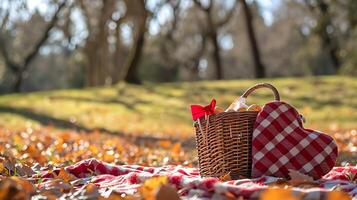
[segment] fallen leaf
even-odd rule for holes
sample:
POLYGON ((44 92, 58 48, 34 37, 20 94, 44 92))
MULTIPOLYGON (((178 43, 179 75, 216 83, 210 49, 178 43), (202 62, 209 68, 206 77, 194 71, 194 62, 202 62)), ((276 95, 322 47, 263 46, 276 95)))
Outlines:
POLYGON ((102 158, 104 160, 102 161, 109 162, 110 163, 114 161, 115 159, 114 155, 112 155, 105 153, 102 158))
POLYGON ((28 165, 21 164, 17 164, 15 165, 16 169, 16 170, 18 174, 19 175, 23 177, 25 176, 29 177, 35 174, 36 173, 32 170, 33 169, 27 166, 28 165))
POLYGON ((260 200, 294 200, 298 200, 301 199, 293 195, 292 190, 288 189, 276 188, 268 188, 268 189, 262 192, 260 196, 260 200))
POLYGON ((0 174, 2 174, 5 169, 4 165, 2 164, 4 163, 0 163, 0 174))
POLYGON ((84 195, 87 199, 93 199, 98 198, 99 195, 98 188, 95 184, 91 183, 87 184, 89 185, 86 185, 85 189, 86 191, 84 195))
POLYGON ((0 199, 16 199, 21 200, 30 199, 30 193, 27 193, 25 189, 23 188, 21 184, 18 183, 14 180, 10 178, 6 178, 0 181, 0 199))
POLYGON ((232 180, 231 175, 230 177, 230 172, 228 173, 223 175, 219 177, 219 180, 223 182, 229 181, 232 180))
POLYGON ((39 188, 43 191, 49 191, 54 195, 59 195, 62 193, 67 193, 71 191, 73 187, 68 183, 64 182, 64 180, 60 179, 51 179, 37 185, 38 189, 39 188))
POLYGON ((66 172, 64 168, 61 168, 59 174, 58 173, 57 177, 63 179, 64 182, 68 183, 73 180, 77 179, 78 178, 73 175, 67 172, 66 172))
POLYGON ((14 161, 10 159, 6 159, 4 163, 3 162, 3 166, 8 170, 5 170, 7 176, 15 175, 16 170, 15 163, 16 165, 15 161, 14 161))
POLYGON ((328 192, 327 195, 327 200, 349 200, 351 199, 348 194, 342 191, 330 191, 332 192, 328 192))
POLYGON ((163 185, 158 189, 158 190, 156 194, 156 200, 180 200, 180 198, 178 194, 176 189, 172 186, 167 184, 163 185))
POLYGON ((243 200, 245 199, 241 196, 240 196, 237 198, 233 193, 228 191, 229 192, 225 192, 224 195, 227 200, 243 200))
POLYGON ((171 150, 173 154, 178 155, 181 151, 181 143, 175 143, 171 150))
POLYGON ((301 173, 295 170, 293 170, 289 169, 289 172, 290 180, 288 181, 290 185, 294 186, 298 186, 302 184, 310 184, 315 185, 315 183, 312 177, 309 176, 301 173))
POLYGON ((170 148, 172 145, 171 141, 167 140, 162 140, 158 142, 159 145, 164 148, 170 148))
POLYGON ((21 186, 22 190, 26 192, 27 194, 31 194, 35 192, 36 190, 34 185, 30 182, 24 179, 19 177, 14 176, 9 178, 14 181, 17 184, 21 186))
POLYGON ((116 192, 112 192, 108 198, 100 197, 99 196, 99 200, 142 200, 143 198, 139 197, 141 196, 135 195, 130 195, 120 194, 116 192))
POLYGON ((162 177, 154 177, 147 180, 144 183, 139 189, 140 194, 147 200, 155 200, 157 191, 159 190, 162 185, 164 185, 168 183, 168 178, 164 176, 160 176, 162 177))

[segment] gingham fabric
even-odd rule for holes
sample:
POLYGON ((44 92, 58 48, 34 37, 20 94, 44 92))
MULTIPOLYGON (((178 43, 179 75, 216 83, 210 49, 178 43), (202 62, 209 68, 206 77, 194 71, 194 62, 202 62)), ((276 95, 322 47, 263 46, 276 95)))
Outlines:
POLYGON ((258 115, 254 127, 252 142, 252 177, 258 177, 265 175, 280 177, 287 177, 290 169, 296 170, 309 175, 317 179, 328 173, 334 166, 338 153, 337 146, 332 137, 317 131, 303 128, 301 117, 295 108, 288 104, 283 102, 276 101, 266 104, 258 115))
MULTIPOLYGON (((275 183, 281 183, 281 178, 268 176, 264 176, 252 179, 245 179, 222 182, 215 178, 201 178, 199 174, 199 169, 180 166, 146 167, 135 165, 113 165, 94 159, 88 159, 65 168, 66 171, 78 177, 77 183, 75 187, 82 187, 87 183, 91 182, 98 186, 100 194, 105 197, 112 192, 131 194, 135 193, 144 181, 155 176, 167 176, 170 183, 177 189, 179 194, 182 199, 224 199, 225 195, 229 193, 235 197, 242 197, 245 199, 258 199, 260 195, 269 185, 271 186, 275 183)), ((357 166, 347 166, 345 167, 336 167, 321 179, 316 181, 313 188, 311 185, 309 188, 292 187, 293 194, 302 199, 327 199, 327 192, 334 190, 338 188, 353 197, 357 197, 357 166)), ((40 175, 43 182, 38 184, 39 188, 53 187, 49 183, 52 179, 57 177, 53 174, 59 174, 59 169, 49 171, 45 171, 40 175)))

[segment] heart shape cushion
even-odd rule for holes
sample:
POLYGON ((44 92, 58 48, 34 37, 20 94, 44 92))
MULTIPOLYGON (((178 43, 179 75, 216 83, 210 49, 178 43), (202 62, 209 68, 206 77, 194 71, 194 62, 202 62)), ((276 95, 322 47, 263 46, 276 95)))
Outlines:
POLYGON ((316 179, 320 178, 331 170, 335 164, 338 152, 337 145, 333 138, 323 133, 303 128, 301 117, 295 108, 285 102, 275 101, 266 104, 258 114, 254 125, 254 129, 252 139, 252 177, 258 177, 265 175, 280 177, 288 177, 289 169, 295 170, 311 176, 316 179))

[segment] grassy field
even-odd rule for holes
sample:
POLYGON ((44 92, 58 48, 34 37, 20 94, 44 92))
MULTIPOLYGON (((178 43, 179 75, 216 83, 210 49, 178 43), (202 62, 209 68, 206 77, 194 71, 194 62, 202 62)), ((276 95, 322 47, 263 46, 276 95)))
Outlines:
MULTIPOLYGON (((23 94, 5 95, 0 97, 0 126, 16 130, 23 129, 28 127, 37 128, 50 126, 56 129, 76 129, 88 131, 95 129, 131 134, 179 137, 189 138, 193 136, 191 116, 189 108, 190 104, 208 104, 212 98, 216 98, 219 106, 226 107, 247 88, 258 82, 269 82, 277 87, 283 100, 292 104, 304 115, 307 120, 305 126, 326 131, 349 130, 357 128, 357 78, 333 76, 330 77, 298 78, 287 78, 256 80, 218 81, 187 83, 151 84, 140 86, 122 84, 112 87, 64 90, 23 94)), ((271 92, 264 89, 253 94, 248 100, 248 104, 253 103, 263 104, 273 99, 271 92)))

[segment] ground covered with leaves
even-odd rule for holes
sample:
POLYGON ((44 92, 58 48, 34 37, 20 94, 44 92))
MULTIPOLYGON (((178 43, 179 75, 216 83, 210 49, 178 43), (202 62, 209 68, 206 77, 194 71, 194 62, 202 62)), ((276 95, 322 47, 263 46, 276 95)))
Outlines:
MULTIPOLYGON (((140 140, 136 137, 125 136, 121 137, 95 132, 54 131, 51 127, 44 128, 36 130, 29 127, 21 131, 12 131, 5 128, 0 129, 0 148, 1 153, 0 168, 1 173, 0 192, 2 198, 11 197, 14 195, 20 199, 28 199, 31 195, 33 199, 70 198, 102 198, 98 192, 98 189, 95 184, 88 182, 84 185, 78 179, 64 170, 64 167, 79 161, 91 158, 96 158, 103 161, 119 165, 130 164, 136 164, 144 166, 182 165, 190 167, 197 167, 197 160, 194 148, 190 146, 182 146, 180 142, 173 142, 169 140, 159 140, 161 139, 146 141, 140 140), (36 178, 36 174, 44 170, 51 171, 57 171, 52 179, 45 179, 40 176, 36 178), (82 184, 80 188, 77 184, 82 184)), ((345 165, 357 160, 355 148, 357 147, 356 129, 349 132, 339 133, 337 131, 334 135, 338 142, 341 154, 338 165, 345 165), (347 135, 355 137, 346 137, 347 135)), ((141 187, 150 187, 150 192, 162 187, 166 187, 166 184, 153 182, 153 186, 147 186, 150 182, 141 187)), ((148 195, 148 192, 142 194, 143 188, 137 195, 132 197, 138 199, 148 195)), ((109 197, 114 199, 118 199, 122 198, 121 194, 113 192, 109 197)), ((287 183, 275 187, 289 190, 290 185, 287 183)), ((175 194, 177 195, 171 187, 167 192, 175 194)), ((222 181, 229 180, 229 177, 222 177, 222 181)), ((281 193, 271 195, 281 195, 285 193, 281 193)), ((129 195, 124 198, 131 198, 129 195)))
MULTIPOLYGON (((134 164, 146 166, 175 165, 196 166, 197 160, 193 149, 183 149, 180 143, 167 140, 142 140, 135 137, 125 136, 120 137, 98 132, 76 132, 68 130, 66 131, 55 131, 50 127, 34 130, 29 127, 21 131, 12 131, 5 128, 0 128, 0 169, 1 175, 0 190, 0 194, 11 196, 14 194, 29 197, 28 195, 40 194, 50 197, 56 197, 67 196, 79 191, 74 189, 70 182, 76 180, 64 171, 64 167, 74 163, 85 159, 94 158, 110 163, 121 165, 126 164, 134 164), (56 168, 62 169, 56 177, 50 184, 50 186, 43 189, 35 187, 44 181, 40 178, 33 180, 33 175, 42 170, 52 170, 56 168)), ((94 190, 95 185, 89 185, 87 190, 94 190)))
MULTIPOLYGON (((192 124, 188 107, 192 103, 208 103, 212 97, 216 98, 221 106, 227 105, 255 81, 225 81, 223 82, 206 82, 177 84, 145 85, 141 87, 125 85, 109 88, 98 88, 82 90, 70 90, 2 96, 0 100, 0 199, 38 199, 73 198, 91 199, 104 198, 99 194, 97 186, 89 181, 84 183, 79 179, 66 171, 65 167, 86 159, 95 158, 102 161, 118 165, 132 164, 148 166, 180 165, 190 167, 198 167, 192 124), (51 179, 46 179, 38 175, 43 170, 56 172, 51 179)), ((283 79, 265 80, 277 85, 283 99, 297 107, 307 120, 305 126, 326 131, 338 141, 339 155, 337 166, 357 165, 357 100, 356 96, 357 84, 356 79, 343 77, 323 77, 303 80, 297 79, 283 79)), ((164 179, 150 179, 142 185, 137 194, 133 196, 126 196, 113 192, 106 196, 112 199, 140 199, 145 197, 149 199, 163 199, 168 195, 172 200, 177 197, 177 191, 172 189, 164 179)), ((293 185, 287 181, 267 191, 263 199, 291 198, 290 189, 293 185)), ((264 91, 253 96, 250 100, 262 104, 272 98, 270 92, 264 91)), ((342 199, 347 197, 336 188, 337 193, 330 193, 342 199)), ((227 181, 230 177, 222 177, 222 181, 227 181)), ((353 181, 356 174, 351 174, 353 181)), ((303 187, 309 187, 306 183, 303 187)))

